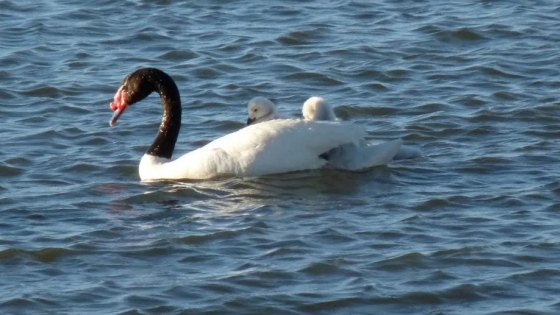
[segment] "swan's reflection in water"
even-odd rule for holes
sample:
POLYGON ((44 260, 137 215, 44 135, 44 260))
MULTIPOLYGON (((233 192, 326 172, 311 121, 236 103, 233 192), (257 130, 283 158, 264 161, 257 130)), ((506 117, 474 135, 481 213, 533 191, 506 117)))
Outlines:
POLYGON ((298 235, 312 233, 321 240, 327 232, 329 236, 334 226, 344 226, 361 219, 363 215, 374 214, 383 197, 395 189, 394 171, 387 167, 379 167, 360 173, 320 170, 251 178, 226 178, 207 181, 173 181, 145 183, 135 182, 127 185, 126 196, 114 201, 116 207, 134 210, 113 212, 112 223, 122 239, 118 244, 127 252, 140 256, 147 252, 181 253, 184 259, 204 259, 227 265, 223 258, 249 252, 256 256, 272 251, 285 250, 308 251, 313 247, 312 242, 300 241, 298 235))
POLYGON ((390 180, 390 173, 387 168, 378 168, 379 172, 361 173, 344 172, 324 170, 303 172, 250 178, 233 178, 209 181, 192 181, 174 182, 168 188, 167 192, 194 198, 183 207, 195 210, 217 212, 225 214, 256 209, 266 206, 291 206, 296 207, 302 203, 309 203, 315 201, 334 201, 347 198, 358 197, 360 191, 364 189, 371 189, 371 178, 377 178, 377 186, 383 186, 383 182, 390 180))
POLYGON ((226 178, 202 181, 193 180, 148 182, 131 184, 126 194, 113 201, 113 209, 139 210, 141 216, 166 215, 161 212, 175 211, 182 212, 183 217, 197 218, 252 214, 264 209, 332 210, 346 204, 362 205, 370 203, 377 197, 386 195, 395 189, 392 169, 388 167, 378 167, 362 172, 351 172, 331 170, 320 170, 247 178, 226 178))

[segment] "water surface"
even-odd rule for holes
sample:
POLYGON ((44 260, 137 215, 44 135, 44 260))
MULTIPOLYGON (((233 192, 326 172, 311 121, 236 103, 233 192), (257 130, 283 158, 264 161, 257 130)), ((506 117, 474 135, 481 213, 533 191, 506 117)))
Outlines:
POLYGON ((126 1, 21 1, 0 1, 0 209, 0 311, 4 314, 401 314, 560 314, 560 210, 559 81, 560 5, 555 1, 388 1, 237 1, 177 2, 160 0, 126 1), (161 111, 156 95, 134 106, 111 129, 108 124, 111 114, 108 106, 124 75, 146 65, 167 71, 178 83, 183 103, 183 122, 176 157, 220 136, 243 127, 247 102, 256 95, 274 99, 287 117, 299 117, 302 103, 312 95, 322 96, 335 106, 338 117, 367 127, 372 140, 403 138, 405 143, 419 147, 425 156, 361 172, 314 171, 252 178, 227 178, 208 181, 141 183, 137 173, 137 163, 157 132, 161 111))

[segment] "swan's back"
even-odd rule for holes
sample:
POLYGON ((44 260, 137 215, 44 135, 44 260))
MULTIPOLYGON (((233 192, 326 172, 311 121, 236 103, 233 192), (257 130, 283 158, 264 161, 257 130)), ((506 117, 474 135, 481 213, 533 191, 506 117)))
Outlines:
POLYGON ((340 122, 315 122, 300 120, 272 120, 249 126, 215 140, 203 147, 188 153, 174 161, 164 161, 159 164, 148 156, 146 163, 151 165, 143 174, 141 161, 141 176, 143 180, 150 180, 152 175, 159 179, 163 178, 174 179, 180 178, 205 179, 222 175, 255 176, 321 168, 328 162, 318 157, 320 154, 338 146, 363 138, 366 134, 365 128, 357 125, 340 122))
POLYGON ((326 162, 318 155, 340 145, 361 139, 366 135, 366 130, 362 127, 352 124, 337 122, 314 122, 299 120, 271 120, 247 127, 236 132, 216 140, 208 145, 209 148, 218 148, 224 151, 229 155, 239 157, 239 168, 243 170, 245 174, 251 176, 276 173, 281 173, 322 167, 326 162))

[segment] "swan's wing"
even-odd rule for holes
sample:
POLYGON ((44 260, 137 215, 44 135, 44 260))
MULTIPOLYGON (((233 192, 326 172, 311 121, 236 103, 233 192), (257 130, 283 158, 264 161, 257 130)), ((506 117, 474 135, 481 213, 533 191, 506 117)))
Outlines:
POLYGON ((347 170, 358 170, 388 164, 395 156, 399 151, 402 145, 402 139, 399 139, 390 141, 375 145, 373 144, 363 142, 347 144, 329 151, 329 161, 334 167, 347 170))
POLYGON ((237 175, 248 176, 290 172, 299 170, 320 168, 326 161, 317 157, 322 153, 346 143, 351 143, 363 138, 366 134, 365 128, 354 124, 341 122, 317 122, 298 120, 272 120, 247 127, 218 139, 199 150, 206 150, 210 158, 214 155, 213 151, 217 149, 228 156, 227 161, 217 162, 223 164, 222 172, 231 172, 237 175))

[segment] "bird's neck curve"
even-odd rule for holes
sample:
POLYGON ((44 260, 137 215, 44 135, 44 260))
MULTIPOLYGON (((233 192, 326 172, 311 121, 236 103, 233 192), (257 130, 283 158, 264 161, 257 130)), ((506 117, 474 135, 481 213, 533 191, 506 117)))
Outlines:
POLYGON ((157 135, 152 144, 145 154, 170 159, 171 159, 179 133, 181 125, 181 118, 182 110, 180 96, 177 86, 171 77, 161 71, 155 71, 147 75, 146 79, 150 81, 154 90, 160 95, 163 111, 162 121, 157 135))

